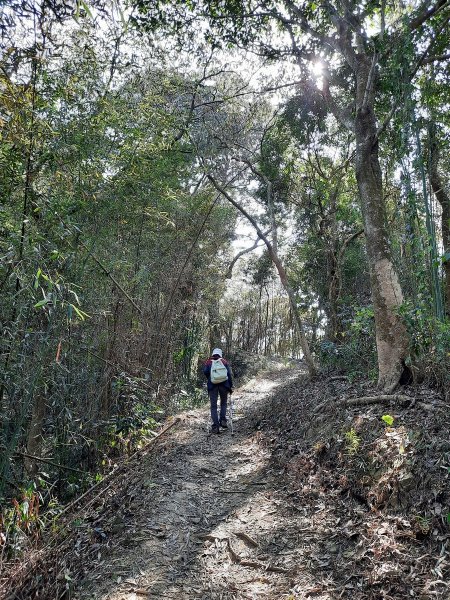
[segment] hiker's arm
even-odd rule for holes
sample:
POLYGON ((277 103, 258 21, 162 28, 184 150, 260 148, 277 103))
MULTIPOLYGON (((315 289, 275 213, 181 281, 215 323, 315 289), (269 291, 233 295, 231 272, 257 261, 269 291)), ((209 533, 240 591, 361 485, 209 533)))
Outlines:
POLYGON ((210 375, 211 365, 207 363, 205 363, 202 369, 203 372, 206 377, 209 378, 210 375))
POLYGON ((226 365, 227 368, 229 381, 232 390, 233 386, 233 376, 231 368, 229 364, 226 365))

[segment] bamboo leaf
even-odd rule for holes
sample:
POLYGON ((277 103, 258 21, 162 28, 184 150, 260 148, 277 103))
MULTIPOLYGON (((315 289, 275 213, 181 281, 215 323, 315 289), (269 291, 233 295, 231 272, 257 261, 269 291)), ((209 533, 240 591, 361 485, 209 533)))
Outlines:
POLYGON ((50 300, 46 298, 38 302, 34 305, 34 308, 39 308, 43 306, 48 305, 50 301, 48 301, 50 300))

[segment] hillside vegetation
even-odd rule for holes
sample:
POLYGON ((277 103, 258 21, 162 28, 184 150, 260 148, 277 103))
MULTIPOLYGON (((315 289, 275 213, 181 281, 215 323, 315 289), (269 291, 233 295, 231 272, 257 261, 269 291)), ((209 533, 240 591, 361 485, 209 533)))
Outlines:
MULTIPOLYGON (((164 464, 172 443, 205 468, 208 458, 216 465, 205 405, 208 401, 202 365, 218 347, 233 367, 236 388, 245 388, 247 413, 236 448, 229 438, 215 440, 237 469, 253 452, 263 460, 272 491, 285 507, 305 503, 306 513, 281 513, 266 495, 266 514, 278 510, 280 538, 264 559, 263 529, 254 532, 258 557, 244 555, 245 538, 209 539, 220 566, 227 555, 234 570, 282 564, 283 542, 298 550, 255 590, 216 590, 207 576, 200 588, 205 597, 268 597, 327 594, 331 597, 444 597, 450 505, 448 494, 450 373, 449 0, 422 1, 266 0, 4 0, 0 8, 0 533, 0 569, 9 595, 15 593, 6 580, 50 598, 80 595, 91 559, 123 540, 108 519, 122 503, 129 505, 136 527, 141 515, 136 504, 146 498, 144 482, 153 477, 164 488, 164 464), (277 389, 273 401, 248 383, 271 364, 285 367, 263 377, 269 387, 297 372, 299 379, 277 389), (303 530, 314 530, 314 565, 299 542, 303 530), (103 502, 109 525, 94 525, 103 502), (53 565, 46 580, 39 564, 53 565), (259 415, 252 416, 252 392, 259 415)), ((169 554, 191 563, 175 546, 192 546, 174 535, 169 554)), ((191 514, 182 500, 167 513, 191 514)), ((201 493, 198 472, 189 502, 201 493)), ((208 503, 223 502, 211 488, 208 503)), ((111 584, 113 569, 98 574, 111 584)), ((129 566, 134 553, 122 548, 129 566)), ((118 571, 115 584, 125 584, 118 571)))

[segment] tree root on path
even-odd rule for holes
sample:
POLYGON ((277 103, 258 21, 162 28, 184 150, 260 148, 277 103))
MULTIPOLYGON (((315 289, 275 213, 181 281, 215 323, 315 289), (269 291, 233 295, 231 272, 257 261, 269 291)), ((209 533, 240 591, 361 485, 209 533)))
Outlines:
POLYGON ((401 394, 384 394, 386 395, 368 396, 345 399, 343 399, 337 402, 338 405, 350 406, 359 405, 366 405, 378 403, 393 402, 399 403, 401 406, 410 407, 414 406, 417 403, 427 410, 438 410, 443 408, 448 410, 449 406, 442 402, 433 401, 430 403, 420 400, 416 398, 401 394))
POLYGON ((251 546, 254 547, 258 547, 258 543, 252 538, 249 535, 244 532, 234 532, 234 534, 238 537, 242 539, 246 542, 251 546))
POLYGON ((416 399, 415 398, 400 394, 387 394, 383 395, 371 396, 366 396, 347 399, 344 399, 339 402, 339 404, 343 404, 347 406, 358 405, 362 405, 378 403, 389 402, 398 402, 402 404, 409 403, 415 403, 416 399))

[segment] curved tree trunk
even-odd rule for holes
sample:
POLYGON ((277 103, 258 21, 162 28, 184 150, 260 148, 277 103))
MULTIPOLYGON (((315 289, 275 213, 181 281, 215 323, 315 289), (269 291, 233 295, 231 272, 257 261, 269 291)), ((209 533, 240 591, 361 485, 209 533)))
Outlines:
MULTIPOLYGON (((272 244, 259 226, 256 220, 237 202, 232 197, 210 174, 206 175, 216 189, 234 206, 242 213, 253 226, 259 236, 265 244, 270 257, 279 274, 280 280, 288 296, 290 305, 298 331, 301 347, 310 376, 317 376, 317 368, 310 350, 297 304, 294 291, 289 284, 286 272, 276 250, 272 244)), ((276 245, 276 234, 275 236, 275 247, 276 245)))

